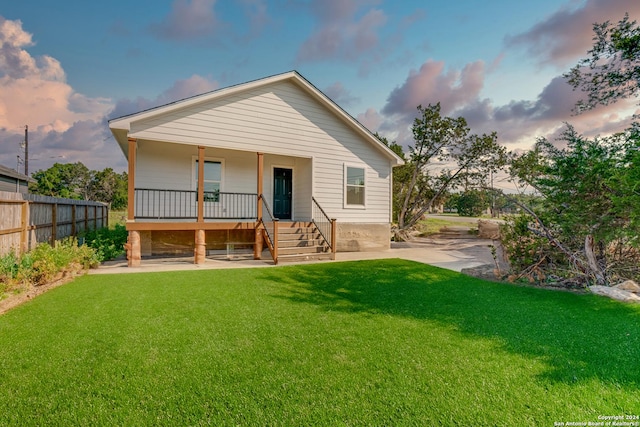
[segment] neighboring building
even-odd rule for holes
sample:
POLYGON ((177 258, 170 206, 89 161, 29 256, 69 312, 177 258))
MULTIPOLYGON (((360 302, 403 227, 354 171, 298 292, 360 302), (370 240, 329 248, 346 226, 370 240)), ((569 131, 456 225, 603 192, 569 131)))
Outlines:
POLYGON ((0 191, 14 192, 21 193, 28 193, 28 184, 31 182, 35 182, 35 180, 27 176, 7 167, 0 165, 0 191))
POLYGON ((202 263, 208 252, 245 244, 253 247, 256 259, 261 256, 263 245, 269 248, 275 262, 297 253, 307 257, 318 252, 379 250, 389 248, 392 201, 392 168, 404 162, 362 125, 295 71, 211 92, 109 121, 109 126, 129 163, 129 198, 127 228, 129 232, 129 265, 138 265, 141 256, 182 253, 194 250, 196 263, 202 263), (283 236, 283 228, 300 237, 295 240, 283 236))

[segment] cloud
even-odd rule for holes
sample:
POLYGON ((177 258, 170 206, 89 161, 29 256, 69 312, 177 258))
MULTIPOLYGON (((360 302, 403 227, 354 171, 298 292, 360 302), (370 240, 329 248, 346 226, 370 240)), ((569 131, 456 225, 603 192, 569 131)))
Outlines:
POLYGON ((70 127, 74 121, 98 117, 110 108, 110 101, 105 98, 89 98, 74 91, 66 82, 66 75, 59 61, 49 56, 33 57, 24 48, 33 46, 32 35, 23 30, 21 20, 11 21, 0 17, 0 87, 0 127, 6 128, 10 131, 28 124, 49 125, 56 123, 56 127, 70 127))
POLYGON ((366 112, 358 115, 357 120, 368 129, 373 132, 379 131, 381 126, 384 122, 384 117, 379 114, 376 109, 370 108, 366 110, 366 112))
MULTIPOLYGON (((68 151, 63 144, 53 147, 43 145, 46 139, 52 135, 75 135, 86 144, 95 138, 100 141, 106 136, 106 129, 102 124, 102 117, 113 106, 108 98, 91 98, 76 92, 66 81, 66 75, 59 61, 47 55, 34 57, 26 49, 34 45, 31 34, 22 29, 22 22, 18 20, 10 20, 0 17, 0 106, 0 128, 5 142, 0 147, 0 162, 9 166, 15 164, 17 155, 25 156, 19 144, 24 140, 24 126, 29 125, 30 157, 30 164, 52 158, 58 158, 68 151)), ((95 156, 102 160, 109 157, 108 153, 87 151, 87 157, 95 156)))
POLYGON ((108 113, 109 118, 117 118, 171 103, 180 100, 215 90, 220 86, 217 81, 197 75, 194 75, 187 79, 178 80, 168 89, 163 92, 154 99, 148 99, 141 97, 130 99, 127 98, 118 100, 114 108, 108 113))
POLYGON ((412 70, 403 84, 395 88, 388 97, 387 102, 381 111, 386 115, 414 115, 419 104, 425 106, 440 102, 444 115, 474 100, 479 94, 482 88, 484 80, 484 62, 478 61, 468 64, 460 71, 451 69, 445 72, 445 62, 429 60, 422 65, 419 70, 412 70))
POLYGON ((90 168, 100 170, 106 167, 122 170, 126 168, 126 161, 112 138, 107 125, 107 115, 114 117, 143 110, 216 89, 219 84, 210 78, 196 75, 178 81, 152 101, 143 98, 119 100, 115 105, 112 100, 105 98, 92 98, 77 92, 66 82, 66 75, 59 61, 49 56, 34 57, 25 49, 33 45, 32 35, 23 30, 21 21, 13 21, 0 17, 0 106, 0 137, 3 142, 0 146, 0 163, 12 167, 16 164, 16 155, 25 156, 20 144, 24 139, 24 126, 29 125, 29 172, 50 167, 55 162, 82 162, 90 168))
POLYGON ((244 20, 238 24, 238 28, 233 28, 232 24, 223 19, 216 10, 217 0, 174 0, 170 13, 162 21, 150 24, 148 29, 151 34, 160 39, 181 42, 213 42, 222 44, 226 41, 238 42, 242 43, 257 38, 271 21, 266 0, 239 0, 234 4, 229 4, 230 8, 239 8, 238 14, 244 16, 244 20))
POLYGON ((330 86, 323 91, 325 94, 337 104, 343 106, 348 106, 354 103, 359 101, 359 98, 354 96, 339 82, 336 82, 330 86))
POLYGON ((378 1, 363 0, 355 1, 331 0, 314 0, 311 4, 311 11, 319 23, 308 39, 304 41, 297 54, 297 62, 310 62, 335 58, 344 60, 353 61, 365 54, 373 52, 379 45, 378 31, 387 21, 386 15, 380 9, 369 9, 359 17, 359 11, 363 8, 377 4, 378 1))
POLYGON ((205 38, 213 35, 223 24, 218 18, 214 10, 216 0, 174 0, 171 11, 164 20, 158 23, 151 24, 149 28, 152 34, 162 39, 181 41, 199 39, 205 38))
POLYGON ((253 38, 260 34, 263 30, 271 21, 268 11, 266 0, 240 0, 239 2, 243 9, 248 22, 247 24, 248 32, 247 36, 244 38, 253 38))
POLYGON ((593 24, 609 20, 613 23, 617 23, 628 12, 632 20, 640 18, 640 2, 624 0, 588 0, 580 7, 573 9, 567 6, 562 8, 547 19, 539 23, 523 33, 507 37, 505 41, 508 47, 526 47, 529 54, 533 56, 542 64, 555 64, 563 67, 576 61, 577 58, 585 57, 587 52, 592 46, 593 24))
POLYGON ((488 99, 480 99, 484 78, 484 64, 480 61, 468 64, 462 70, 446 69, 443 62, 426 61, 418 71, 411 71, 405 81, 391 92, 380 114, 371 108, 357 117, 363 124, 406 147, 414 144, 410 129, 417 112, 416 106, 441 103, 443 116, 464 117, 473 132, 477 134, 497 132, 500 142, 508 148, 530 148, 538 137, 546 137, 552 140, 560 134, 567 122, 575 126, 576 130, 588 137, 610 134, 625 129, 630 125, 635 100, 623 100, 613 105, 604 106, 574 117, 572 109, 582 93, 576 91, 560 76, 551 79, 534 100, 515 100, 503 105, 495 105, 488 99))

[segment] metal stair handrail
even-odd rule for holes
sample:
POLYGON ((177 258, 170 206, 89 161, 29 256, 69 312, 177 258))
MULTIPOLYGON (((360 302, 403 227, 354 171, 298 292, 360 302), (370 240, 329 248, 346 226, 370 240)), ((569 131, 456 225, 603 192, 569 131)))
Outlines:
POLYGON ((314 197, 312 197, 312 222, 313 222, 325 241, 328 245, 332 253, 335 253, 336 249, 335 240, 335 233, 336 235, 335 224, 336 220, 329 217, 314 197))
POLYGON ((278 261, 278 223, 279 219, 274 217, 265 197, 260 193, 259 198, 262 204, 262 216, 258 219, 262 226, 266 238, 267 246, 276 265, 278 261), (272 224, 271 229, 267 224, 272 224), (265 212, 267 220, 265 222, 265 212))

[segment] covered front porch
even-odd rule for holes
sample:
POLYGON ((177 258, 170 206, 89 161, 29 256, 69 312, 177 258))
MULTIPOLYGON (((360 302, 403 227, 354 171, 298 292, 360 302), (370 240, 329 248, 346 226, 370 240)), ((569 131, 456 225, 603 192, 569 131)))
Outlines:
POLYGON ((192 250, 194 262, 199 265, 214 251, 229 251, 239 247, 252 249, 254 259, 261 259, 264 247, 268 249, 274 263, 296 254, 308 257, 318 254, 327 254, 334 259, 336 250, 336 221, 328 216, 312 194, 311 159, 266 155, 260 152, 255 153, 216 149, 211 147, 153 142, 153 152, 148 142, 128 137, 128 207, 126 227, 128 231, 127 256, 129 266, 139 266, 142 257, 159 254, 170 255, 184 255, 186 250, 192 250), (176 179, 150 180, 147 176, 156 176, 164 164, 166 175, 176 175, 176 179), (180 159, 186 159, 180 168, 180 159))

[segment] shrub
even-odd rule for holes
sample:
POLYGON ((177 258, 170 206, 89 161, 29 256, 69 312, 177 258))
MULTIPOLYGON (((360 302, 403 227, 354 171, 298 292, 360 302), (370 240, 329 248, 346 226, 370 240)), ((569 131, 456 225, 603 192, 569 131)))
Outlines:
POLYGON ((510 264, 512 275, 511 280, 522 278, 532 282, 545 281, 550 273, 555 274, 559 273, 558 269, 563 269, 565 263, 561 253, 546 239, 533 233, 530 228, 532 224, 532 218, 527 215, 518 215, 507 218, 505 224, 501 225, 500 235, 501 243, 510 264))
POLYGON ((46 243, 41 243, 31 251, 19 257, 13 252, 0 258, 0 294, 15 291, 24 286, 32 285, 36 286, 45 284, 61 278, 66 275, 76 273, 82 270, 97 266, 99 262, 96 251, 88 246, 78 246, 76 238, 69 238, 56 242, 53 247, 46 243))
POLYGON ((117 223, 113 229, 103 228, 86 232, 84 236, 84 241, 86 245, 96 250, 98 258, 100 262, 113 259, 124 253, 124 245, 127 240, 127 232, 125 226, 117 223))
POLYGON ((478 191, 466 191, 457 197, 457 210, 459 215, 469 217, 476 216, 480 216, 485 208, 489 206, 485 199, 484 194, 478 191))

